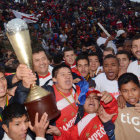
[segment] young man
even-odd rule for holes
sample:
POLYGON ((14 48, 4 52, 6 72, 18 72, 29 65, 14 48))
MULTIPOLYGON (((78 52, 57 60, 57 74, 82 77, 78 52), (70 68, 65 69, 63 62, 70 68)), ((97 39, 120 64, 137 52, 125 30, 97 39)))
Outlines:
POLYGON ((44 113, 40 120, 39 122, 38 119, 38 114, 36 114, 35 119, 35 123, 33 127, 30 122, 30 124, 29 125, 29 120, 27 112, 24 106, 20 104, 14 103, 5 108, 2 113, 2 127, 4 130, 5 131, 4 136, 2 140, 32 140, 30 136, 27 133, 29 126, 36 134, 36 140, 47 140, 44 138, 46 129, 49 123, 47 120, 47 115, 48 114, 44 113))
POLYGON ((76 60, 76 65, 77 69, 80 73, 82 77, 84 77, 89 84, 90 89, 91 88, 95 88, 95 84, 94 80, 91 79, 90 74, 89 60, 87 56, 83 55, 79 55, 76 60))
MULTIPOLYGON (((107 134, 111 136, 109 137, 111 140, 114 139, 114 136, 112 132, 114 129, 114 125, 111 120, 113 115, 109 115, 110 114, 118 112, 117 111, 117 103, 115 99, 109 93, 105 92, 101 94, 100 92, 95 90, 90 90, 92 91, 88 91, 85 95, 86 97, 85 102, 83 106, 81 106, 82 110, 81 108, 78 113, 81 115, 78 115, 76 125, 72 127, 69 131, 65 132, 61 129, 59 129, 53 126, 50 126, 50 129, 47 131, 48 133, 58 135, 54 137, 57 138, 60 140, 89 140, 93 139, 104 140, 108 140, 108 138, 107 134), (101 98, 100 103, 105 109, 109 114, 107 117, 102 115, 103 110, 102 107, 99 110, 99 98, 101 98), (98 116, 96 115, 99 114, 100 118, 100 120, 98 116), (101 121, 103 121, 103 125, 102 123, 101 121), (110 112, 107 111, 111 110, 110 111, 110 112), (106 130, 107 132, 104 131, 106 130), (83 111, 83 115, 82 113, 83 111)), ((117 116, 114 116, 113 120, 116 119, 117 116)))
POLYGON ((66 47, 63 52, 63 58, 65 62, 65 64, 71 67, 71 69, 75 68, 76 66, 76 56, 74 52, 74 49, 72 48, 66 47))
POLYGON ((92 77, 92 79, 96 77, 97 75, 103 71, 103 68, 101 67, 100 66, 99 58, 97 54, 93 53, 91 54, 88 55, 88 56, 90 68, 90 77, 92 77))
POLYGON ((122 75, 121 75, 118 80, 119 89, 121 94, 125 100, 126 102, 125 108, 121 109, 119 107, 119 112, 118 117, 115 123, 115 134, 116 140, 139 140, 140 136, 140 116, 139 111, 140 113, 140 84, 138 79, 137 76, 131 73, 126 73, 122 75))
POLYGON ((122 51, 124 50, 120 51, 116 54, 117 59, 118 57, 119 63, 119 76, 127 72, 127 69, 130 62, 130 56, 128 52, 126 51, 122 51))
POLYGON ((132 41, 132 46, 131 50, 133 54, 137 59, 137 60, 131 63, 130 64, 128 67, 127 72, 130 72, 135 74, 135 76, 136 74, 140 82, 140 34, 139 34, 135 36, 132 41))
POLYGON ((30 85, 33 84, 36 79, 34 75, 32 74, 31 74, 28 76, 24 76, 23 79, 22 84, 23 85, 19 84, 16 90, 16 92, 14 92, 12 96, 7 94, 7 81, 4 75, 4 70, 2 69, 0 69, 0 138, 1 140, 3 136, 3 132, 4 133, 2 128, 1 125, 2 118, 1 117, 1 113, 5 107, 14 102, 17 102, 22 104, 23 103, 24 103, 25 98, 27 95, 28 94, 30 85))
POLYGON ((109 47, 107 48, 105 48, 103 52, 103 59, 108 55, 110 54, 115 55, 115 53, 113 49, 109 47))
POLYGON ((110 93, 116 98, 118 97, 119 93, 117 79, 118 79, 119 67, 119 62, 117 58, 113 55, 107 55, 104 59, 103 63, 103 67, 104 73, 99 74, 95 79, 96 87, 96 89, 100 91, 101 92, 106 91, 110 93))

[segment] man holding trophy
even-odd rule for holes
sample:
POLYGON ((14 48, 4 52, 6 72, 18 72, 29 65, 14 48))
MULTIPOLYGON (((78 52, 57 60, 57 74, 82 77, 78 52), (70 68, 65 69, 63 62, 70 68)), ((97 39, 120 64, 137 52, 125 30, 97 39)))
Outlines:
MULTIPOLYGON (((33 126, 34 124, 34 118, 37 111, 39 113, 39 117, 40 119, 45 111, 48 115, 48 120, 52 120, 56 119, 56 126, 61 128, 66 131, 74 124, 76 116, 77 110, 76 102, 75 101, 77 96, 76 92, 78 91, 78 95, 80 93, 80 89, 76 88, 79 89, 76 91, 72 88, 73 80, 70 68, 66 66, 62 65, 60 65, 53 70, 53 78, 54 84, 52 89, 52 87, 44 86, 45 89, 35 85, 36 84, 31 85, 30 93, 26 99, 25 103, 24 103, 27 108, 30 120, 33 126), (60 112, 61 110, 61 114, 60 116, 60 112), (56 102, 55 100, 56 97, 56 102), (59 109, 60 111, 57 110, 59 109)), ((14 49, 18 59, 21 64, 25 64, 28 66, 22 65, 23 68, 28 69, 28 68, 32 69, 32 53, 30 39, 28 28, 25 22, 20 19, 15 19, 8 22, 7 27, 7 35, 14 49)), ((24 74, 24 70, 22 70, 23 72, 24 74)))

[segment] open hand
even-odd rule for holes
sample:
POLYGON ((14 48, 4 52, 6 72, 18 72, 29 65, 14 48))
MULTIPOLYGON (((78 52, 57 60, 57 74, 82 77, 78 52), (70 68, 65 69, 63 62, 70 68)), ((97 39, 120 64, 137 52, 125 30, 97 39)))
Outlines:
POLYGON ((111 94, 105 91, 104 92, 98 93, 97 96, 100 97, 101 97, 101 101, 102 101, 106 104, 107 104, 113 100, 113 98, 111 94))
POLYGON ((29 127, 34 133, 35 131, 36 136, 39 137, 44 137, 45 136, 46 128, 48 127, 49 123, 49 121, 47 121, 48 117, 47 113, 44 113, 41 118, 39 122, 38 117, 38 113, 36 113, 35 118, 35 123, 33 127, 31 124, 31 122, 29 122, 29 127))
POLYGON ((98 108, 98 113, 99 117, 103 123, 105 123, 111 120, 114 115, 117 115, 117 113, 110 114, 106 113, 105 108, 104 110, 103 106, 100 106, 99 110, 98 108))

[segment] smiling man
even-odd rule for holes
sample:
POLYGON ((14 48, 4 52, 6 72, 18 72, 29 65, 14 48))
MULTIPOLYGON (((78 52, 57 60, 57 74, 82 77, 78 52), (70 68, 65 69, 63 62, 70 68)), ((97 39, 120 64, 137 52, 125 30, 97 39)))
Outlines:
POLYGON ((132 46, 131 50, 133 54, 137 59, 137 60, 131 63, 130 64, 128 67, 127 72, 130 72, 136 75, 137 75, 137 76, 140 82, 140 34, 139 34, 135 36, 132 41, 132 46))
POLYGON ((116 98, 118 97, 119 93, 117 81, 119 72, 119 62, 117 58, 115 57, 117 56, 109 55, 105 57, 103 63, 103 65, 104 73, 99 74, 95 79, 96 87, 96 89, 100 91, 101 92, 106 91, 110 93, 116 98))
POLYGON ((34 70, 37 74, 37 83, 39 86, 48 85, 48 84, 51 85, 53 84, 52 79, 51 70, 49 68, 49 61, 48 56, 42 48, 38 46, 38 47, 32 49, 32 53, 33 53, 32 57, 33 61, 33 68, 34 70))
POLYGON ((82 77, 84 77, 89 84, 90 89, 91 88, 95 88, 95 83, 93 79, 92 81, 92 78, 90 76, 90 67, 89 60, 87 56, 80 54, 82 55, 79 55, 76 59, 76 65, 77 69, 80 73, 82 77))
POLYGON ((127 69, 130 62, 130 56, 128 52, 123 50, 121 51, 119 51, 116 55, 117 59, 118 57, 119 63, 119 76, 127 72, 127 69))
POLYGON ((73 48, 66 47, 63 52, 63 58, 65 62, 65 64, 71 67, 71 69, 76 67, 76 61, 75 63, 76 56, 73 48))

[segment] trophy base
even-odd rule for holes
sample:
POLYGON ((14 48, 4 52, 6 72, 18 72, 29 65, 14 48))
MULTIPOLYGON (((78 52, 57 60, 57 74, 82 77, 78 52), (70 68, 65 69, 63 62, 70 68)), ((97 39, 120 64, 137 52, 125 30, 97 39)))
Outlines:
POLYGON ((39 119, 40 121, 41 117, 45 111, 48 115, 48 120, 50 120, 48 121, 53 120, 60 116, 60 112, 57 108, 55 98, 53 94, 51 93, 49 94, 48 95, 36 100, 29 102, 24 103, 25 107, 26 106, 29 117, 30 120, 32 125, 34 125, 35 117, 35 115, 38 111, 39 115, 39 119))

